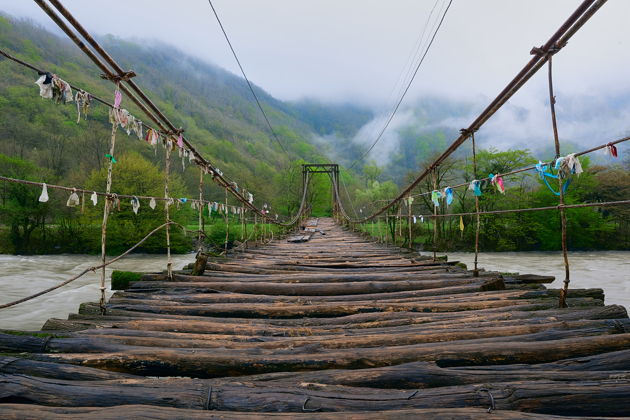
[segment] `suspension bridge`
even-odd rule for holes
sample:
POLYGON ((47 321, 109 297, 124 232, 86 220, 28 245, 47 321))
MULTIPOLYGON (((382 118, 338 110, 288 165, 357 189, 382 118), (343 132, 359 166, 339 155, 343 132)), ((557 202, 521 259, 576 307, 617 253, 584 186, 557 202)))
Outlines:
MULTIPOLYGON (((478 418, 610 417, 628 416, 630 404, 630 322, 625 307, 605 304, 604 290, 570 288, 570 275, 566 215, 573 208, 629 205, 630 200, 564 204, 564 190, 567 180, 579 174, 579 157, 603 149, 611 151, 630 137, 606 141, 592 149, 561 157, 554 105, 552 59, 606 1, 584 0, 543 46, 532 49, 530 60, 458 138, 399 195, 362 217, 345 209, 351 203, 337 164, 303 164, 301 199, 296 214, 285 221, 254 205, 253 195, 210 163, 134 81, 135 72, 124 70, 58 0, 34 0, 114 84, 114 101, 92 97, 111 109, 111 137, 106 191, 97 191, 4 177, 3 181, 77 194, 91 194, 104 200, 100 263, 56 286, 1 306, 28 305, 30 300, 64 286, 89 271, 101 272, 99 302, 81 304, 77 313, 65 319, 50 318, 38 332, 10 331, 0 332, 0 413, 3 418, 224 418, 478 418), (547 64, 555 159, 483 178, 475 172, 473 181, 447 187, 437 183, 436 169, 469 139, 475 163, 475 134, 512 95, 547 64), (171 154, 175 151, 199 168, 200 195, 191 200, 200 215, 210 207, 245 225, 247 218, 284 227, 289 238, 267 235, 262 243, 245 242, 216 256, 202 252, 184 269, 173 267, 170 250, 171 211, 176 202, 169 192, 171 154), (554 277, 533 274, 509 275, 482 269, 478 264, 480 218, 508 212, 558 212, 565 275, 562 289, 549 288, 554 277), (138 130, 152 147, 165 146, 164 196, 125 196, 112 191, 112 170, 119 128, 138 130), (439 255, 423 256, 411 249, 415 219, 432 220, 436 243, 438 219, 464 216, 475 217, 475 260, 473 269, 439 255), (108 216, 121 199, 161 202, 166 220, 120 257, 106 259, 108 216), (478 200, 482 182, 501 190, 504 176, 536 171, 558 197, 557 206, 481 211, 478 200), (122 258, 160 229, 166 230, 166 262, 164 272, 146 273, 106 300, 105 267, 122 258), (311 218, 308 189, 314 176, 330 178, 333 214, 331 218, 311 218), (475 212, 438 214, 439 203, 460 188, 469 188, 475 195, 475 212), (409 248, 390 245, 369 227, 374 220, 393 221, 392 242, 405 237, 409 248), (224 204, 207 200, 201 187, 208 178, 226 192, 224 204), (413 208, 413 198, 422 194, 437 200, 432 213, 421 214, 413 208), (121 111, 122 96, 139 106, 150 124, 121 111), (419 191, 420 182, 433 179, 433 190, 419 191)), ((46 72, 1 50, 4 57, 48 77, 46 72)))

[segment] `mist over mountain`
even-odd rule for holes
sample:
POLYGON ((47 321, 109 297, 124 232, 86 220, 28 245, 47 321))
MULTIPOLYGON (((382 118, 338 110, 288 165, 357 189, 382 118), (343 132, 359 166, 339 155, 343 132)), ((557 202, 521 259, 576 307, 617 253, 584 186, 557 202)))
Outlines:
MULTIPOLYGON (((351 98, 343 102, 331 103, 312 98, 289 102, 278 100, 254 83, 254 88, 270 119, 280 140, 289 149, 289 157, 284 155, 266 125, 245 82, 241 77, 205 61, 186 54, 174 47, 158 41, 124 40, 111 36, 101 36, 100 41, 124 68, 133 69, 139 75, 137 82, 149 92, 175 124, 186 128, 189 135, 222 168, 242 174, 242 178, 263 190, 267 189, 270 181, 287 159, 301 158, 310 161, 333 161, 348 166, 365 153, 381 131, 391 110, 382 105, 353 102, 351 98)), ((427 160, 441 151, 456 138, 460 129, 468 126, 492 98, 479 95, 471 98, 457 99, 435 93, 428 93, 419 98, 406 100, 375 147, 355 168, 360 172, 363 164, 373 161, 383 168, 382 178, 401 183, 408 173, 418 171, 427 160)), ((566 152, 603 143, 627 134, 630 114, 630 92, 620 90, 613 93, 566 93, 560 87, 556 93, 560 138, 566 152)), ((111 95, 111 86, 100 79, 99 71, 70 41, 51 33, 30 21, 5 18, 0 23, 2 47, 41 67, 52 70, 104 97, 111 95)), ((506 150, 510 148, 528 148, 543 159, 551 157, 552 138, 547 92, 539 87, 518 94, 491 118, 477 134, 479 147, 506 150)), ((33 95, 33 73, 12 63, 3 62, 5 88, 15 84, 33 95)), ((46 137, 51 133, 44 133, 40 139, 24 142, 45 149, 46 137)), ((20 112, 7 105, 2 113, 20 119, 20 112)), ((4 134, 19 138, 25 134, 5 128, 4 134)), ((469 146, 464 146, 461 153, 469 153, 469 146)), ((142 114, 127 103, 136 115, 142 114)), ((6 144, 1 151, 10 152, 6 144)))

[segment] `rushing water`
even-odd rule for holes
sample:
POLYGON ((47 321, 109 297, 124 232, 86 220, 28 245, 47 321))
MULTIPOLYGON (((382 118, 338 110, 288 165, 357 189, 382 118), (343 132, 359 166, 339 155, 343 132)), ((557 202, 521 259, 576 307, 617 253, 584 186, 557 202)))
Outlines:
MULTIPOLYGON (((630 310, 630 251, 599 251, 595 252, 569 252, 570 273, 570 288, 601 288, 605 291, 605 304, 621 304, 630 310)), ((546 286, 552 288, 561 288, 564 278, 564 264, 561 252, 507 252, 495 253, 479 253, 478 266, 487 270, 506 272, 518 272, 522 274, 528 274, 551 275, 557 277, 554 282, 546 286)), ((449 260, 453 261, 457 260, 467 264, 469 269, 473 269, 474 253, 448 253, 449 260)))
MULTIPOLYGON (((85 269, 99 264, 100 257, 92 255, 59 255, 17 256, 0 254, 0 304, 10 302, 58 284, 77 274, 85 269)), ((80 304, 84 302, 98 302, 100 295, 100 272, 95 273, 89 272, 82 277, 67 285, 50 293, 7 309, 0 310, 0 328, 30 330, 39 330, 47 319, 54 318, 66 319, 69 313, 76 313, 80 304)), ((166 255, 133 254, 107 267, 107 297, 111 296, 110 285, 110 277, 113 270, 149 272, 157 272, 165 269, 166 255)), ((187 264, 194 261, 194 254, 173 255, 173 269, 180 269, 187 264)))
MULTIPOLYGON (((6 303, 58 284, 84 269, 97 264, 99 257, 84 255, 66 255, 22 256, 0 255, 0 303, 6 303)), ((74 282, 48 294, 8 309, 0 310, 0 328, 38 330, 49 317, 66 319, 69 313, 76 313, 80 303, 99 300, 99 274, 89 273, 74 282)), ((571 273, 571 288, 604 288, 607 304, 621 304, 630 309, 630 252, 576 252, 570 254, 571 273)), ((518 253, 482 253, 479 257, 479 266, 488 270, 553 275, 557 278, 549 287, 560 288, 564 275, 561 253, 522 252, 518 253)), ((112 270, 146 271, 159 271, 165 269, 165 255, 132 255, 110 266, 107 273, 108 282, 112 270)), ((473 253, 449 253, 449 259, 464 262, 472 269, 473 253)), ((194 260, 194 255, 174 255, 174 268, 179 269, 194 260)))

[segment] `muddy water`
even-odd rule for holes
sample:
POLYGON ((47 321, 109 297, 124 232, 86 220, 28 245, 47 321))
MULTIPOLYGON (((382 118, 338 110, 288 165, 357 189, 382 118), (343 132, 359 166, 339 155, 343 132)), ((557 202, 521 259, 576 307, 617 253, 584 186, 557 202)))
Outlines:
MULTIPOLYGON (((621 304, 630 310, 630 251, 599 251, 597 252, 570 252, 569 259, 571 274, 569 288, 604 288, 606 304, 621 304)), ((507 272, 518 272, 522 274, 529 274, 552 275, 557 279, 546 287, 555 288, 561 288, 564 278, 564 266, 561 252, 506 252, 504 253, 479 253, 478 265, 488 270, 507 272)), ((449 260, 456 260, 466 263, 469 269, 473 269, 474 253, 449 253, 449 260)))
MULTIPOLYGON (((10 302, 58 284, 86 269, 99 263, 99 257, 92 255, 59 255, 17 256, 0 254, 0 304, 10 302)), ((98 302, 100 295, 99 285, 101 273, 88 273, 82 277, 67 285, 50 293, 7 309, 0 310, 0 328, 30 330, 39 330, 45 321, 52 317, 66 319, 69 313, 76 313, 81 302, 98 302)), ((107 267, 107 275, 108 299, 111 294, 109 279, 113 270, 137 271, 160 271, 166 268, 166 255, 130 255, 107 267)), ((185 265, 194 261, 194 254, 173 255, 174 269, 181 269, 185 265)))
MULTIPOLYGON (((22 256, 0 255, 0 303, 9 302, 55 285, 83 270, 98 263, 98 257, 85 255, 22 256)), ((76 313, 80 303, 99 300, 99 275, 90 273, 72 283, 51 293, 8 309, 0 310, 0 328, 38 330, 48 318, 54 317, 66 319, 69 313, 76 313)), ((604 288, 607 304, 621 304, 630 309, 630 252, 577 252, 569 254, 572 269, 571 288, 604 288)), ((556 280, 549 287, 560 288, 564 275, 563 261, 560 253, 527 252, 523 253, 482 253, 479 257, 479 266, 490 270, 551 275, 556 276, 556 280)), ((108 282, 112 270, 144 271, 162 271, 165 267, 165 255, 132 255, 110 266, 107 274, 108 282)), ((462 261, 472 268, 474 253, 450 253, 448 259, 462 261)), ((179 269, 194 260, 194 255, 174 255, 174 268, 179 269)))

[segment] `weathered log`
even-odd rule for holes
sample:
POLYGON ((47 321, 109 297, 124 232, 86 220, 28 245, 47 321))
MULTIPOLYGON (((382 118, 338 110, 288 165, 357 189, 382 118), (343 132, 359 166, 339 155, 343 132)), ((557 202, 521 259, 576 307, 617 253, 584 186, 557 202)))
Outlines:
POLYGON ((525 283, 551 283, 555 280, 555 276, 550 276, 530 274, 521 274, 514 276, 514 279, 520 282, 525 283))
POLYGON ((8 403, 29 402, 45 405, 90 406, 115 406, 133 402, 156 406, 250 412, 302 412, 306 406, 321 411, 377 411, 416 408, 450 408, 494 406, 498 410, 521 410, 545 414, 568 415, 579 413, 588 415, 621 416, 627 414, 627 401, 630 396, 630 380, 597 381, 566 383, 554 381, 525 381, 501 383, 489 385, 468 385, 427 389, 421 392, 404 390, 363 388, 311 383, 303 383, 287 386, 264 383, 251 383, 217 384, 210 381, 187 379, 154 380, 150 379, 127 379, 120 381, 65 381, 3 374, 0 378, 0 400, 8 403))
POLYGON ((208 255, 207 253, 199 252, 196 257, 196 260, 191 272, 191 275, 195 276, 199 276, 203 275, 207 265, 208 259, 208 255))
MULTIPOLYGON (((416 328, 406 332, 402 331, 358 334, 322 335, 307 337, 277 337, 195 334, 154 332, 134 333, 135 330, 125 330, 125 335, 121 335, 118 331, 109 331, 91 337, 95 337, 131 346, 194 348, 277 349, 291 348, 296 350, 307 347, 311 351, 328 349, 351 348, 361 348, 464 340, 518 336, 520 340, 525 341, 566 338, 572 336, 580 336, 619 333, 619 325, 612 321, 572 321, 544 324, 519 324, 510 326, 486 327, 472 325, 452 328, 445 331, 441 328, 416 328)), ((624 325, 630 327, 630 320, 624 325)))
MULTIPOLYGON (((351 412, 324 412, 317 410, 311 413, 256 413, 252 412, 206 411, 142 405, 128 405, 118 406, 114 409, 107 407, 52 407, 18 404, 5 404, 0 406, 0 412, 6 420, 23 420, 25 411, 29 413, 29 419, 64 420, 95 418, 103 420, 111 420, 130 419, 137 420, 144 419, 167 420, 175 419, 234 420, 246 419, 251 420, 276 419, 287 420, 291 419, 300 420, 379 420, 385 418, 391 418, 405 420, 415 420, 421 418, 434 419, 453 419, 470 420, 485 419, 489 416, 486 408, 451 408, 392 410, 367 412, 363 411, 351 412)), ((492 412, 492 420, 512 420, 516 419, 533 420, 553 419, 551 420, 578 420, 584 417, 551 416, 544 414, 526 413, 515 411, 500 410, 492 412)), ((588 417, 594 420, 605 420, 611 418, 601 417, 588 417)))
POLYGON ((552 322, 556 320, 603 319, 616 319, 629 318, 626 309, 619 305, 581 309, 558 309, 551 303, 547 306, 555 309, 540 310, 539 305, 525 305, 506 308, 459 312, 433 313, 388 312, 380 313, 367 313, 334 318, 288 319, 249 319, 245 322, 228 318, 215 318, 209 319, 189 317, 184 318, 173 315, 151 314, 134 318, 111 316, 83 316, 69 320, 49 319, 43 327, 44 330, 61 331, 76 331, 99 327, 126 329, 204 333, 297 336, 324 334, 358 331, 363 331, 367 328, 374 332, 376 328, 387 328, 394 332, 411 325, 425 324, 430 323, 435 326, 452 327, 454 322, 465 323, 483 323, 488 326, 511 324, 515 322, 552 322))
POLYGON ((608 335, 533 342, 488 340, 484 339, 455 342, 418 344, 403 346, 392 346, 376 348, 362 348, 360 352, 355 349, 341 349, 323 353, 297 353, 288 348, 284 353, 261 350, 254 352, 232 349, 221 351, 214 349, 164 349, 126 348, 123 352, 95 353, 33 354, 36 360, 78 364, 84 366, 101 368, 141 375, 212 377, 241 374, 250 374, 294 370, 315 370, 335 368, 357 368, 376 367, 418 361, 434 361, 441 367, 455 366, 550 362, 568 358, 627 349, 630 345, 630 334, 608 335))
POLYGON ((0 356, 0 373, 5 374, 17 374, 59 379, 64 380, 109 380, 135 377, 133 375, 73 365, 69 364, 51 363, 32 360, 19 357, 0 356))
MULTIPOLYGON (((215 273, 205 276, 199 276, 174 274, 171 281, 189 283, 214 282, 216 278, 220 278, 225 282, 248 282, 253 284, 261 282, 268 283, 293 283, 308 284, 312 283, 319 284, 359 282, 386 282, 409 281, 443 281, 472 278, 472 276, 463 272, 449 272, 441 270, 430 270, 419 272, 412 272, 362 273, 358 274, 348 273, 329 274, 325 273, 304 273, 273 275, 257 275, 251 274, 247 275, 231 274, 217 277, 215 273)), ((139 281, 168 281, 164 274, 144 274, 139 281)))
POLYGON ((242 293, 299 296, 339 295, 352 294, 362 294, 432 289, 443 287, 460 286, 474 284, 483 284, 477 279, 471 278, 457 278, 445 280, 428 280, 416 281, 412 280, 398 281, 386 281, 324 283, 279 283, 257 282, 232 282, 228 283, 207 281, 199 282, 174 282, 152 281, 141 281, 134 283, 130 291, 136 288, 147 290, 183 288, 209 292, 216 291, 224 291, 242 293))

